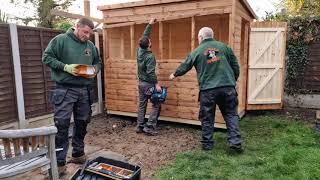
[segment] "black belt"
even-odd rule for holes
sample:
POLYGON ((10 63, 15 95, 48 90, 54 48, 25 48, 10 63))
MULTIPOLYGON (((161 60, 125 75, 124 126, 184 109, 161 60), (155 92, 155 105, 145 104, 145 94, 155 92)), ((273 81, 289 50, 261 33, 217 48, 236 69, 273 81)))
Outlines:
POLYGON ((56 83, 56 87, 60 87, 75 88, 89 88, 92 86, 90 85, 84 85, 74 84, 60 83, 56 83))

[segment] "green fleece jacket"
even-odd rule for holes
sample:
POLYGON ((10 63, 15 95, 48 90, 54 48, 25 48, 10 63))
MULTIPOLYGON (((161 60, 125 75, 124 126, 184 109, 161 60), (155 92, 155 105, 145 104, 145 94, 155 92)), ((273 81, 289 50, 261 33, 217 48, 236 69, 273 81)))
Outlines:
POLYGON ((96 67, 99 72, 101 68, 101 62, 98 50, 95 46, 91 41, 82 42, 76 37, 74 33, 74 29, 71 28, 65 33, 57 36, 51 40, 46 49, 43 55, 42 62, 51 68, 52 80, 58 83, 74 85, 89 85, 93 82, 93 78, 89 79, 72 75, 66 72, 64 72, 64 68, 65 64, 84 64, 97 66, 96 67))
MULTIPOLYGON (((154 55, 151 51, 147 49, 143 49, 139 47, 137 50, 137 58, 138 72, 138 77, 140 81, 143 81, 156 84, 158 82, 157 79, 155 68, 156 68, 156 60, 154 55)), ((145 29, 143 35, 149 38, 150 36, 151 30, 151 26, 152 25, 148 24, 145 29)))
POLYGON ((200 90, 204 90, 221 87, 228 86, 235 86, 240 73, 238 61, 231 48, 221 42, 217 41, 213 39, 206 39, 192 52, 188 55, 185 61, 179 66, 174 74, 176 76, 181 76, 188 72, 194 65, 197 73, 197 77, 200 90))

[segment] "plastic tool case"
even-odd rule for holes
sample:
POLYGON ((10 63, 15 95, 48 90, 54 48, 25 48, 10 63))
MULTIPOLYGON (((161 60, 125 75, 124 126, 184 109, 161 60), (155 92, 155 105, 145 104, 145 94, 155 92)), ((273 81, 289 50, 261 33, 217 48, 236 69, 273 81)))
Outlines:
POLYGON ((141 168, 138 166, 132 165, 128 163, 111 159, 110 159, 103 157, 97 157, 96 159, 90 160, 86 167, 85 168, 82 175, 81 174, 81 169, 78 169, 70 179, 71 180, 140 180, 141 172, 141 168))

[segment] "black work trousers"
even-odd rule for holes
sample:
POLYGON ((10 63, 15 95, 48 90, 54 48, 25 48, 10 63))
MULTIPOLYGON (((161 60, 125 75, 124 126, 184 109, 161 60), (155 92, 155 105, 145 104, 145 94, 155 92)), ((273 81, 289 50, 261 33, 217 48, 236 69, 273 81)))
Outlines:
POLYGON ((214 131, 215 113, 216 105, 218 105, 221 112, 226 123, 228 134, 228 140, 230 145, 237 145, 241 144, 241 138, 239 126, 239 116, 237 110, 238 102, 237 93, 234 87, 222 87, 201 91, 200 92, 200 104, 199 119, 202 125, 202 144, 204 148, 211 148, 214 146, 213 135, 214 131))
POLYGON ((60 83, 53 92, 52 101, 54 104, 54 123, 58 130, 55 140, 56 148, 61 150, 56 152, 58 166, 66 165, 66 158, 68 150, 69 144, 68 135, 71 117, 73 112, 74 124, 72 140, 72 157, 79 157, 84 155, 84 139, 87 132, 87 125, 90 121, 91 115, 92 114, 91 107, 92 102, 90 96, 92 92, 91 88, 86 86, 78 87, 60 85, 60 83))

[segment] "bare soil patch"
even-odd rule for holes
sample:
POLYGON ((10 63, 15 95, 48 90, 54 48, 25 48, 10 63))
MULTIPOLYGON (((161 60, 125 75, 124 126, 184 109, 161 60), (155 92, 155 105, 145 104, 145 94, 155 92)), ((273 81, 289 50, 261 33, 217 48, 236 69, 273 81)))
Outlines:
MULTIPOLYGON (((98 147, 98 149, 117 153, 125 157, 128 162, 139 165, 142 169, 142 179, 151 179, 157 169, 173 160, 174 160, 176 154, 180 152, 188 151, 200 146, 199 137, 200 126, 193 126, 160 122, 158 125, 157 130, 159 134, 156 136, 148 136, 144 134, 136 134, 135 129, 136 124, 135 119, 121 116, 99 116, 94 118, 93 118, 87 129, 88 133, 85 140, 85 144, 94 147, 98 147)), ((67 164, 68 174, 63 177, 63 179, 67 179, 81 166, 73 164, 67 164)))

